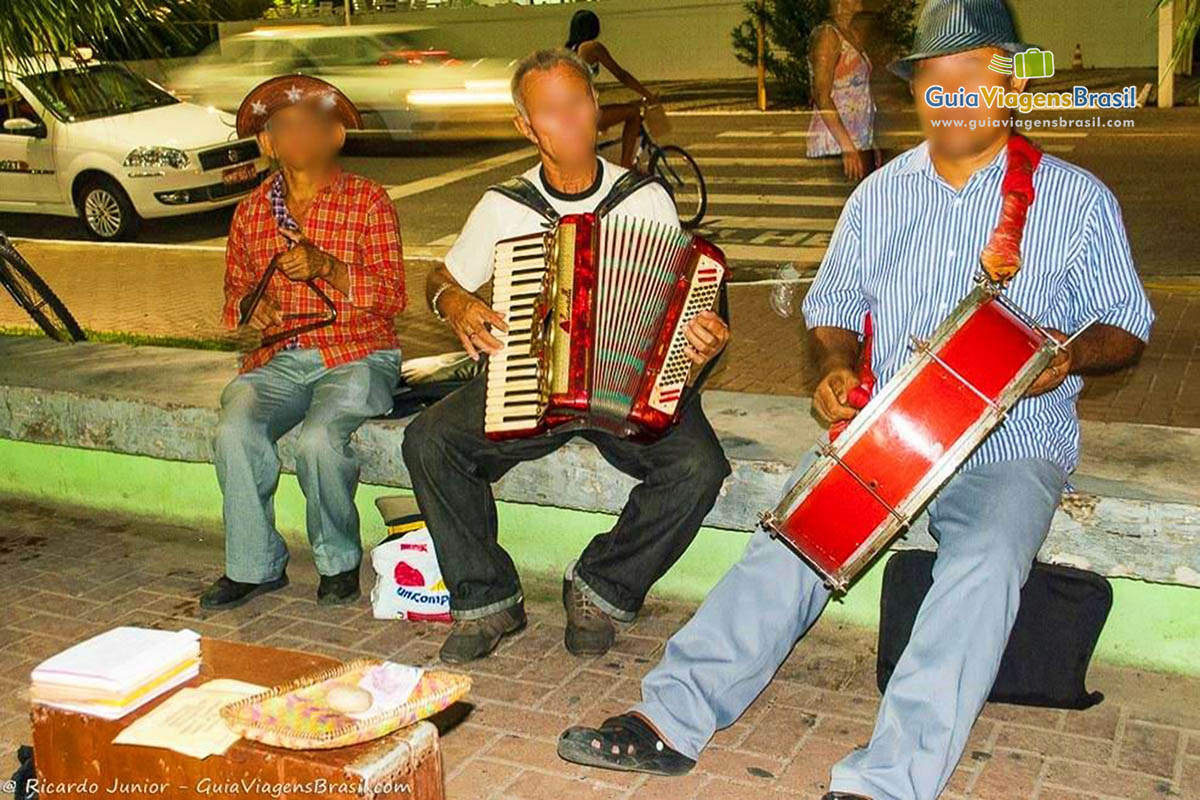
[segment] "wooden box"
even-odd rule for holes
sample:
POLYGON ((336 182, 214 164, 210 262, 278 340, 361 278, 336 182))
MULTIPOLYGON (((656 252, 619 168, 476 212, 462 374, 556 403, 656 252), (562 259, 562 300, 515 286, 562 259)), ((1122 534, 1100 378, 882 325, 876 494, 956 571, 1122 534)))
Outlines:
MULTIPOLYGON (((437 729, 429 722, 422 722, 371 742, 328 750, 288 750, 241 739, 222 755, 199 760, 166 749, 112 744, 118 732, 169 696, 169 692, 120 719, 107 720, 34 703, 31 712, 35 759, 42 797, 96 800, 97 795, 133 800, 148 798, 245 798, 249 800, 272 798, 325 798, 331 800, 444 800, 443 779, 437 729)), ((206 638, 201 638, 202 662, 200 674, 184 685, 193 686, 215 678, 231 678, 270 687, 339 664, 337 660, 320 655, 206 638)))

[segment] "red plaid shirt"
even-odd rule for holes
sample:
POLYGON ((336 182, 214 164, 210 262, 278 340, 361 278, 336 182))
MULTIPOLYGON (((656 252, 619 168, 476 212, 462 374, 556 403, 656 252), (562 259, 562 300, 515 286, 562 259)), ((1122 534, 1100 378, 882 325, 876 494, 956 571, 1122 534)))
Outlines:
MULTIPOLYGON (((398 348, 393 320, 406 306, 404 268, 398 218, 384 187, 363 177, 339 170, 335 178, 317 193, 301 226, 305 235, 315 246, 347 264, 351 292, 347 297, 320 278, 321 288, 337 306, 338 317, 334 324, 296 336, 297 346, 318 348, 328 368, 364 357, 375 350, 398 348)), ((288 242, 280 233, 268 196, 272 175, 237 205, 227 242, 223 321, 228 328, 235 328, 240 314, 239 302, 253 290, 275 253, 287 250, 288 242)), ((272 278, 267 291, 280 303, 281 313, 328 313, 327 305, 303 282, 291 281, 278 271, 272 278)), ((263 365, 289 343, 282 341, 243 355, 241 369, 242 373, 263 365)), ((284 320, 285 328, 298 327, 304 320, 284 320)))

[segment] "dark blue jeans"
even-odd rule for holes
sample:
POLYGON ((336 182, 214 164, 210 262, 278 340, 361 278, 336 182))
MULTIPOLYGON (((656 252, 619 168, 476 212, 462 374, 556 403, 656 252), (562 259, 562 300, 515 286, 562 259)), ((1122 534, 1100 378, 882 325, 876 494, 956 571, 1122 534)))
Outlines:
POLYGON ((441 570, 451 598, 451 614, 457 619, 479 618, 522 601, 520 580, 511 558, 497 540, 497 517, 491 485, 517 464, 547 455, 578 435, 593 443, 609 464, 638 480, 614 528, 593 538, 574 565, 572 577, 590 599, 616 619, 633 620, 648 591, 690 545, 730 469, 719 442, 703 412, 698 394, 686 399, 679 423, 656 442, 641 443, 595 431, 579 431, 500 441, 488 440, 483 433, 485 378, 481 376, 419 415, 405 430, 403 453, 420 508, 434 542, 441 570))

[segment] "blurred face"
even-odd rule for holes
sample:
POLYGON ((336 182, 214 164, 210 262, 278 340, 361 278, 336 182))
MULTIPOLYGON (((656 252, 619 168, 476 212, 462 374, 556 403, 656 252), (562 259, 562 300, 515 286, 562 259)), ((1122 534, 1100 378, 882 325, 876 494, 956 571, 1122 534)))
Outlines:
POLYGON ((345 129, 335 117, 310 103, 300 103, 280 109, 273 113, 258 138, 263 151, 291 169, 319 169, 331 165, 345 141, 345 129))
POLYGON ((863 6, 862 0, 837 0, 831 5, 831 9, 834 14, 838 14, 849 15, 856 14, 862 10, 863 6))
POLYGON ((563 166, 590 164, 595 158, 599 109, 596 98, 590 89, 589 83, 572 69, 560 64, 549 70, 533 70, 523 78, 522 93, 528 119, 518 116, 514 122, 519 131, 538 147, 543 157, 563 166))
POLYGON ((968 156, 982 152, 1007 133, 1001 123, 1011 121, 1012 111, 1006 108, 989 106, 980 101, 978 106, 934 107, 930 105, 928 94, 930 87, 940 87, 942 93, 953 95, 961 88, 966 94, 997 86, 1002 91, 1023 91, 1027 81, 998 73, 987 67, 993 54, 1010 55, 1003 49, 988 47, 922 60, 916 63, 910 85, 922 131, 934 151, 951 158, 968 156))

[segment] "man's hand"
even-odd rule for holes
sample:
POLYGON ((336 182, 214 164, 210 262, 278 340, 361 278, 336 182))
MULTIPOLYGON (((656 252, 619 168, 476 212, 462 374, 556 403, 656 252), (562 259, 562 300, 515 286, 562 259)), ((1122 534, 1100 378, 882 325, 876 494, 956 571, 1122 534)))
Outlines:
POLYGON ((279 303, 272 295, 264 293, 255 307, 246 326, 255 330, 261 331, 268 327, 282 325, 283 319, 279 303))
POLYGON ((705 310, 698 314, 684 330, 684 335, 688 342, 684 349, 685 354, 697 365, 702 366, 713 358, 724 348, 730 337, 730 332, 728 327, 718 314, 710 310, 705 310))
MULTIPOLYGON (((1034 396, 1046 393, 1058 387, 1070 372, 1073 360, 1070 347, 1059 348, 1051 362, 1035 379, 1026 392, 1026 396, 1034 396)), ((1048 333, 1060 342, 1066 341, 1069 337, 1064 333, 1051 329, 1046 329, 1048 333)))
POLYGON ((277 257, 276 266, 290 280, 302 282, 318 278, 326 278, 332 275, 336 260, 329 254, 321 250, 300 233, 281 227, 280 231, 284 237, 293 243, 293 247, 277 257))
POLYGON ((472 360, 478 360, 480 353, 494 354, 502 348, 502 343, 490 332, 494 328, 507 331, 508 327, 503 316, 493 310, 475 295, 458 286, 454 286, 442 293, 438 301, 440 312, 460 340, 472 360))
POLYGON ((813 398, 813 407, 822 421, 828 426, 838 421, 850 420, 858 413, 858 409, 849 404, 847 399, 850 391, 860 384, 859 377, 852 369, 844 367, 835 367, 825 374, 817 385, 813 398))
MULTIPOLYGON (((264 293, 255 307, 247 323, 236 328, 232 335, 232 341, 239 352, 250 352, 261 346, 264 330, 269 327, 282 325, 283 321, 279 303, 273 296, 264 293)), ((250 299, 248 294, 242 301, 240 305, 244 305, 250 299)))

